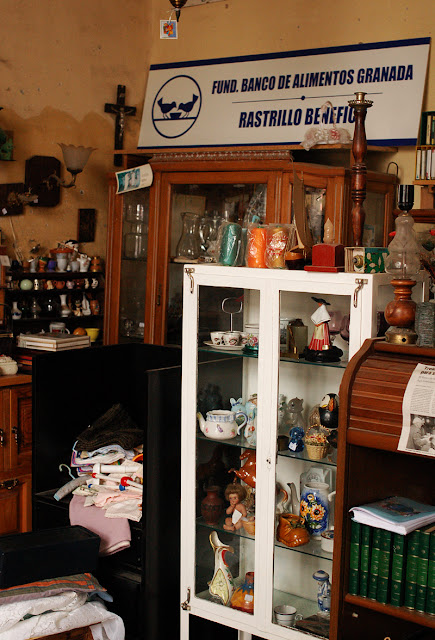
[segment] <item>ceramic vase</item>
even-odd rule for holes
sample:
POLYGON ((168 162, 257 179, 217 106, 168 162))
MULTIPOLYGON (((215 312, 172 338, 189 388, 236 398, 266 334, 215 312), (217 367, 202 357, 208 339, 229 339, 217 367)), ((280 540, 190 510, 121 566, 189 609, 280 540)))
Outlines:
POLYGON ((17 301, 13 301, 12 306, 12 318, 13 320, 17 320, 21 319, 22 315, 22 311, 18 308, 18 303, 17 301))
POLYGON ((317 581, 317 596, 318 610, 317 615, 325 617, 329 617, 330 613, 331 595, 331 585, 329 581, 329 574, 322 570, 318 570, 313 574, 313 578, 317 581))
POLYGON ((229 602, 232 596, 234 589, 234 580, 225 558, 225 554, 228 552, 234 553, 233 547, 221 543, 215 530, 210 535, 209 540, 214 552, 214 573, 212 579, 209 583, 209 591, 212 596, 220 601, 226 606, 229 602))
POLYGON ((244 581, 240 587, 235 590, 231 598, 230 607, 247 613, 253 614, 254 610, 254 572, 247 572, 244 581))
POLYGON ((219 494, 219 487, 215 486, 211 486, 206 489, 207 496, 201 501, 201 514, 207 525, 215 525, 219 520, 223 512, 223 501, 219 494))
POLYGON ((329 485, 321 482, 306 483, 302 491, 300 506, 300 515, 304 518, 306 527, 311 535, 316 537, 320 537, 322 532, 328 528, 329 513, 330 509, 329 505, 335 492, 329 493, 329 485))
POLYGON ((61 317, 69 317, 72 313, 70 308, 68 307, 67 302, 67 294, 60 294, 61 310, 61 317))

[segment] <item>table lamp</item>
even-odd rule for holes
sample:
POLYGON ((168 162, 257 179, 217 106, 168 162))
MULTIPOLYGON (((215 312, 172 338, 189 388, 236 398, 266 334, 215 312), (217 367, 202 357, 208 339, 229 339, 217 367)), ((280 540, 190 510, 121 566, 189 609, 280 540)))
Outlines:
POLYGON ((394 288, 394 300, 389 302, 385 309, 385 318, 390 326, 385 335, 386 341, 393 344, 400 344, 404 345, 415 344, 418 336, 414 330, 416 303, 411 299, 412 289, 416 282, 414 278, 420 270, 420 248, 413 229, 414 221, 409 212, 413 205, 414 199, 414 185, 398 185, 398 208, 403 212, 397 216, 395 224, 397 232, 388 247, 389 254, 385 260, 385 269, 392 277, 391 283, 394 288))

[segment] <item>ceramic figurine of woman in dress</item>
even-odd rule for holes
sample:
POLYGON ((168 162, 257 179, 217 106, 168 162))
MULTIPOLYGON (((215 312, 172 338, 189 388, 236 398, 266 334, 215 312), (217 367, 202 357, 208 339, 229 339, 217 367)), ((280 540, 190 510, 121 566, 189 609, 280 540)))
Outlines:
POLYGON ((305 358, 310 361, 323 362, 332 362, 339 361, 344 352, 331 344, 329 329, 328 324, 331 318, 326 307, 331 304, 322 298, 311 297, 318 304, 318 308, 311 316, 311 320, 315 326, 311 342, 304 352, 305 358))

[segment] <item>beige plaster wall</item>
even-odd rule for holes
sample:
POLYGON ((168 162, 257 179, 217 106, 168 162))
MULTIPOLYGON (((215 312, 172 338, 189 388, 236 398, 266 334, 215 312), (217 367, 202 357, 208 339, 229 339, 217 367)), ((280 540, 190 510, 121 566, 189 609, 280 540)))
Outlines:
POLYGON ((125 144, 136 147, 151 44, 149 15, 152 0, 73 0, 66 2, 59 0, 1 0, 2 19, 0 51, 0 127, 14 132, 14 162, 0 162, 0 183, 24 182, 25 160, 34 155, 56 156, 62 161, 62 154, 57 142, 96 147, 83 174, 79 175, 76 189, 61 189, 61 203, 55 208, 26 207, 23 215, 0 218, 0 227, 7 241, 9 252, 13 257, 11 219, 15 230, 18 244, 26 257, 30 246, 36 242, 48 250, 58 241, 77 237, 78 208, 93 208, 97 210, 97 229, 95 242, 81 246, 90 255, 105 255, 107 208, 107 173, 113 170, 114 116, 104 113, 105 102, 115 102, 118 83, 127 86, 127 104, 138 107, 137 116, 127 118, 125 144))
MULTIPOLYGON (((113 170, 112 157, 114 134, 114 116, 104 113, 104 103, 115 101, 117 84, 127 85, 127 104, 137 106, 137 115, 126 120, 125 148, 136 148, 146 85, 146 71, 151 63, 248 54, 426 36, 431 36, 435 10, 432 0, 415 0, 411 3, 403 0, 366 0, 365 4, 339 0, 231 0, 185 8, 181 13, 178 40, 159 40, 159 20, 168 18, 171 6, 168 0, 75 0, 65 3, 60 0, 1 0, 2 18, 0 52, 0 127, 14 131, 14 162, 0 162, 0 183, 23 182, 25 160, 34 155, 50 155, 62 158, 57 141, 96 147, 83 174, 79 176, 77 189, 62 190, 60 205, 54 208, 25 208, 24 215, 0 219, 0 226, 13 256, 11 218, 15 229, 18 245, 26 256, 30 246, 37 242, 49 250, 57 241, 76 237, 78 208, 93 208, 97 209, 97 233, 95 242, 81 248, 91 254, 105 255, 107 200, 107 173, 113 170)), ((391 158, 399 163, 401 180, 412 181, 414 166, 414 151, 406 148, 392 157, 381 156, 378 169, 384 169, 391 158)), ((423 109, 435 108, 434 51, 431 52, 423 109)), ((375 107, 368 117, 374 117, 375 107)))

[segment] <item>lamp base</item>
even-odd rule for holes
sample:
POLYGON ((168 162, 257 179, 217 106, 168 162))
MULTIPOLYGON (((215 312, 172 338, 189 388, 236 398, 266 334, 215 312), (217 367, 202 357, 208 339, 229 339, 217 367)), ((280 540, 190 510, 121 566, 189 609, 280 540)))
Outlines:
POLYGON ((417 343, 418 335, 412 327, 398 327, 392 326, 386 331, 385 338, 386 342, 397 345, 412 345, 417 343))

